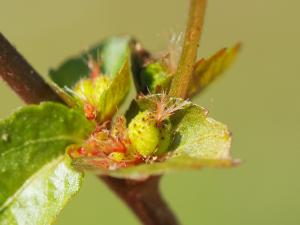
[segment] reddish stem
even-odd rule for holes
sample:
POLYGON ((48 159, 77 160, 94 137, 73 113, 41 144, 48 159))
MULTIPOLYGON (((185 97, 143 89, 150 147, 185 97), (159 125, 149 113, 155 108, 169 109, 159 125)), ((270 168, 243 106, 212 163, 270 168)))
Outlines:
POLYGON ((60 98, 41 77, 16 50, 0 32, 0 77, 23 99, 25 103, 30 104, 34 104, 38 103, 42 101, 50 101, 63 102, 60 98))
POLYGON ((119 179, 105 176, 102 176, 101 179, 121 198, 136 215, 140 220, 142 224, 147 225, 179 225, 179 223, 175 216, 166 203, 162 197, 160 192, 159 187, 160 176, 151 177, 144 181, 136 181, 123 179, 119 179))

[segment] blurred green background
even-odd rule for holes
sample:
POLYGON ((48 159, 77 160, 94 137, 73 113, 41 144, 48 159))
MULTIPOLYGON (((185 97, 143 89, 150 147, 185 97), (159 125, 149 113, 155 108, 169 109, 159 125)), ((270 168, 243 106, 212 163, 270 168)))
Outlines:
MULTIPOLYGON (((295 0, 284 1, 276 0, 254 0, 250 1, 230 0, 211 0, 208 5, 204 32, 199 52, 200 56, 209 56, 222 47, 231 45, 238 41, 244 43, 242 51, 233 67, 198 99, 197 103, 208 108, 212 117, 228 124, 234 135, 233 154, 236 158, 241 158, 244 162, 240 167, 232 169, 205 169, 200 171, 182 172, 165 176, 162 182, 162 190, 166 198, 177 214, 182 223, 188 225, 254 225, 300 225, 300 175, 300 127, 299 118, 300 114, 299 93, 300 74, 299 64, 300 16, 299 12, 300 2, 295 0)), ((39 72, 46 76, 49 68, 57 66, 64 58, 78 52, 108 36, 119 34, 130 34, 141 40, 145 47, 151 50, 161 50, 167 43, 167 34, 171 32, 179 32, 184 30, 184 25, 187 18, 188 1, 184 0, 64 0, 53 0, 49 1, 33 0, 20 1, 14 0, 0 0, 0 30, 17 48, 39 72)), ((139 223, 130 211, 100 182, 93 175, 88 175, 79 195, 71 201, 58 219, 57 225, 80 225, 119 224, 134 225, 139 223)), ((0 82, 1 117, 7 116, 12 110, 22 105, 21 101, 4 83, 0 82)))

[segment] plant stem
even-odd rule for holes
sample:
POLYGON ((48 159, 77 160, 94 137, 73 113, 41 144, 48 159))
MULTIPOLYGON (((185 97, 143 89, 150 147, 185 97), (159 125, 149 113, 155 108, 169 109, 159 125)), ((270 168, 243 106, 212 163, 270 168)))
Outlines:
POLYGON ((206 5, 206 0, 191 0, 190 3, 189 19, 188 19, 182 51, 177 70, 174 78, 171 84, 169 95, 175 97, 186 98, 190 82, 191 82, 194 64, 196 60, 198 47, 203 25, 206 5))
POLYGON ((127 204, 140 220, 142 224, 147 225, 178 225, 179 223, 174 215, 165 202, 162 198, 160 193, 159 186, 160 176, 151 177, 144 181, 137 181, 121 179, 113 178, 104 176, 101 177, 112 190, 127 204))
POLYGON ((0 32, 0 77, 23 99, 25 103, 30 104, 34 104, 38 103, 42 101, 51 101, 62 102, 62 101, 49 86, 16 50, 0 32))
MULTIPOLYGON (((110 187, 131 209, 139 218, 144 225, 175 225, 179 224, 176 219, 173 213, 164 201, 159 190, 159 183, 160 177, 151 177, 143 181, 135 181, 123 179, 118 179, 107 176, 102 176, 99 178, 110 187)), ((43 101, 53 101, 65 104, 60 98, 28 63, 7 40, 0 32, 0 74, 2 79, 7 82, 10 87, 28 104, 37 104, 43 101)))

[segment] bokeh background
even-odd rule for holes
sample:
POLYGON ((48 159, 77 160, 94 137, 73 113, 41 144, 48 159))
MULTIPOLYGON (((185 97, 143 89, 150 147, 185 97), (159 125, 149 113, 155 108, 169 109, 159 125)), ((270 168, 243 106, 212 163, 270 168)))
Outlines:
MULTIPOLYGON (((199 56, 209 56, 222 47, 231 45, 238 41, 242 41, 243 49, 237 61, 224 77, 218 80, 195 101, 208 108, 211 116, 228 124, 234 135, 232 151, 235 157, 243 159, 244 163, 240 167, 232 169, 205 169, 200 171, 182 172, 165 176, 162 182, 162 192, 182 222, 187 225, 254 225, 300 225, 300 127, 299 118, 300 114, 299 93, 300 84, 299 54, 300 26, 299 1, 261 0, 244 1, 236 0, 210 0, 208 5, 204 31, 199 52, 199 56)), ((33 0, 0 0, 0 31, 7 37, 38 71, 46 77, 48 69, 56 66, 66 57, 78 52, 108 36, 120 34, 130 34, 141 40, 145 47, 153 51, 162 50, 167 43, 168 32, 182 32, 187 18, 188 0, 182 0, 53 0, 49 1, 33 0)), ((67 206, 57 221, 57 225, 86 225, 112 224, 134 225, 139 223, 130 211, 100 182, 93 175, 88 175, 81 191, 67 206)), ((5 117, 13 110, 23 104, 19 99, 4 83, 0 81, 0 118, 5 117)))

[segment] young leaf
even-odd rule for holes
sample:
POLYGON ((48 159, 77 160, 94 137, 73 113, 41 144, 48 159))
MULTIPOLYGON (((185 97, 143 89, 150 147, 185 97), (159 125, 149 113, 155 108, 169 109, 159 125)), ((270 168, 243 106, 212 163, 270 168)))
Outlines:
POLYGON ((99 115, 98 122, 102 122, 107 120, 111 118, 117 110, 118 105, 123 101, 130 88, 131 77, 131 73, 130 64, 129 58, 126 59, 122 67, 118 72, 112 81, 112 82, 106 91, 101 95, 98 106, 99 115))
POLYGON ((38 221, 49 221, 53 220, 67 200, 78 190, 81 179, 81 174, 73 170, 68 164, 63 157, 67 146, 74 143, 79 143, 92 131, 94 124, 87 120, 79 113, 62 105, 48 102, 37 106, 27 106, 22 108, 8 118, 0 122, 0 224, 16 224, 19 218, 23 221, 30 220, 32 215, 40 214, 34 221, 32 216, 31 224, 45 224, 38 221), (48 214, 47 208, 51 203, 52 207, 48 214), (46 208, 40 208, 35 205, 45 205, 46 208), (29 197, 33 201, 30 205, 29 197), (39 199, 43 198, 43 202, 39 199))
MULTIPOLYGON (((91 49, 82 55, 71 59, 66 62, 55 71, 54 70, 50 71, 50 76, 56 84, 52 85, 55 91, 66 101, 69 106, 83 109, 84 103, 83 101, 86 101, 96 109, 97 121, 100 123, 111 118, 114 114, 119 106, 126 96, 129 90, 131 82, 131 70, 129 45, 131 39, 127 37, 117 37, 106 40, 101 44, 91 49), (81 96, 72 95, 72 91, 68 93, 80 79, 84 77, 88 77, 90 73, 86 60, 90 56, 96 58, 100 57, 101 61, 101 76, 108 76, 111 81, 106 89, 100 91, 93 87, 93 90, 88 90, 91 96, 81 96), (87 98, 82 101, 82 97, 87 98), (89 98, 92 98, 92 104, 89 98), (67 90, 62 89, 67 87, 67 90)), ((83 89, 91 89, 90 87, 86 87, 83 89)), ((92 80, 86 81, 92 83, 92 80)))
POLYGON ((205 167, 231 167, 237 163, 230 157, 231 136, 227 126, 208 117, 207 116, 207 111, 203 108, 193 104, 184 109, 174 113, 171 117, 171 120, 175 137, 170 148, 170 154, 164 161, 158 162, 152 162, 148 164, 142 164, 134 167, 130 167, 110 172, 111 176, 123 177, 127 177, 135 179, 139 179, 154 175, 175 171, 189 169, 197 169, 205 167))
POLYGON ((95 59, 101 58, 101 69, 103 74, 113 77, 116 75, 123 65, 128 55, 130 39, 129 37, 115 37, 106 40, 100 44, 96 45, 96 46, 89 49, 88 51, 70 59, 65 62, 56 69, 54 71, 53 69, 48 72, 51 78, 56 84, 62 88, 67 87, 72 88, 81 78, 88 77, 90 72, 86 61, 90 55, 95 59))
POLYGON ((155 62, 149 64, 144 67, 142 71, 140 76, 141 90, 144 94, 149 92, 155 94, 153 93, 158 93, 162 91, 162 90, 167 92, 169 88, 172 77, 172 75, 168 73, 165 67, 159 62, 155 62))
POLYGON ((194 67, 193 82, 192 80, 191 85, 189 93, 189 97, 191 97, 200 92, 204 89, 213 81, 218 77, 233 63, 240 48, 240 44, 236 44, 234 47, 230 48, 226 48, 222 49, 219 51, 214 55, 208 59, 203 58, 196 63, 194 67))
MULTIPOLYGON (((204 89, 214 80, 219 76, 233 63, 240 48, 240 44, 236 44, 233 48, 224 48, 219 51, 214 55, 208 59, 203 58, 196 63, 194 67, 193 79, 191 85, 188 95, 188 97, 192 97, 196 94, 200 92, 204 89)), ((139 83, 141 83, 141 88, 143 93, 147 93, 149 90, 152 94, 159 93, 162 91, 168 91, 174 74, 168 74, 167 69, 162 66, 157 60, 156 62, 150 63, 145 66, 142 71, 139 78, 139 83)))
MULTIPOLYGON (((177 154, 174 155, 185 154, 192 157, 211 159, 225 159, 230 158, 231 135, 226 125, 223 124, 213 119, 208 117, 208 111, 204 108, 187 101, 185 105, 182 109, 177 111, 170 117, 173 129, 175 135, 172 146, 169 148, 177 154)), ((150 95, 138 99, 137 104, 140 110, 155 110, 155 103, 154 99, 161 95, 150 95)), ((178 105, 185 100, 173 98, 178 105)))
POLYGON ((230 159, 231 135, 226 125, 223 124, 211 118, 207 117, 207 110, 203 108, 196 105, 192 105, 186 109, 176 112, 171 118, 175 131, 175 138, 173 144, 174 152, 176 156, 187 155, 194 158, 207 159, 230 159))

